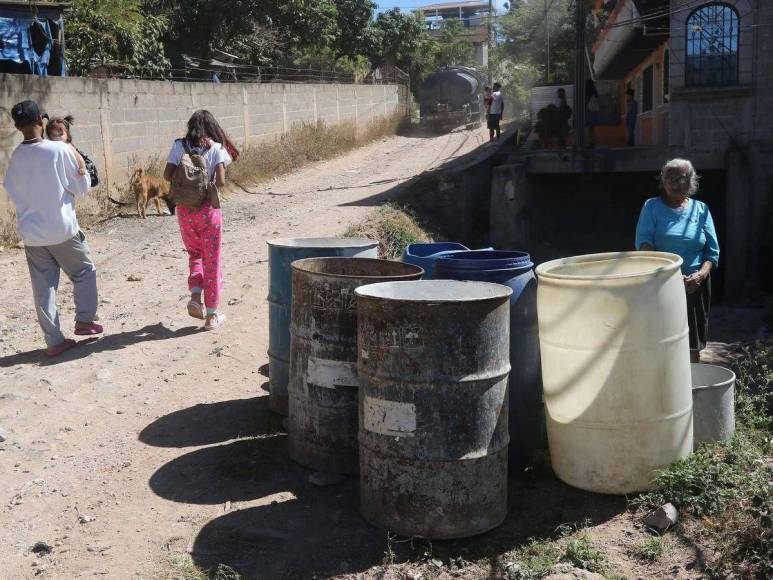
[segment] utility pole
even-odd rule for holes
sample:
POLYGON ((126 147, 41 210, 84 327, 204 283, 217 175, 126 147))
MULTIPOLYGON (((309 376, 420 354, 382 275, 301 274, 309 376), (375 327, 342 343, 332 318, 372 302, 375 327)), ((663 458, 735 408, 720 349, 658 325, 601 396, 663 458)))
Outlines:
POLYGON ((548 83, 550 82, 550 36, 548 14, 549 9, 548 4, 548 0, 544 0, 544 10, 545 32, 546 54, 545 82, 548 83))
POLYGON ((576 9, 575 18, 575 75, 574 98, 574 109, 573 114, 575 138, 575 148, 583 148, 585 144, 586 81, 585 54, 585 31, 586 11, 584 2, 581 0, 576 0, 575 5, 576 9))
POLYGON ((488 23, 487 54, 486 65, 487 63, 488 81, 489 86, 493 83, 491 63, 493 27, 493 0, 488 0, 488 23))

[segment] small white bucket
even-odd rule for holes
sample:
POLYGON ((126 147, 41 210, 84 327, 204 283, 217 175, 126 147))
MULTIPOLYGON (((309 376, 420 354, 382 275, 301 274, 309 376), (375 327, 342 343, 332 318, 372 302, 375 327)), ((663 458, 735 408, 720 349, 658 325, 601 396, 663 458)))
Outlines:
POLYGON ((693 403, 693 429, 694 447, 701 443, 728 442, 735 431, 734 398, 735 374, 729 369, 714 365, 691 363, 693 403))

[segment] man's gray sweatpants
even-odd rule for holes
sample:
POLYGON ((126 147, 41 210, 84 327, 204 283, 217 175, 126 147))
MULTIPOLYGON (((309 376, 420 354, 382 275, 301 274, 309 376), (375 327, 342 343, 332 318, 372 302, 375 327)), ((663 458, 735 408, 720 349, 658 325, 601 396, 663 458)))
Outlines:
POLYGON ((66 340, 60 329, 56 300, 61 268, 74 284, 75 322, 91 322, 95 320, 98 304, 96 277, 96 269, 91 259, 84 235, 80 232, 64 243, 48 246, 25 246, 26 257, 30 273, 35 304, 38 320, 44 334, 47 346, 52 347, 66 340))

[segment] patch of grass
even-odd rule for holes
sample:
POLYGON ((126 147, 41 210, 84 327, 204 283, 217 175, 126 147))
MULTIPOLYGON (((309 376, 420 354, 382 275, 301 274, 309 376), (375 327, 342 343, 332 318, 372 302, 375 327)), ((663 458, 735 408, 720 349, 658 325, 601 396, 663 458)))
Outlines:
POLYGON ((654 536, 648 538, 633 550, 633 555, 642 560, 649 562, 654 562, 661 558, 665 550, 665 544, 666 540, 665 536, 654 536))
POLYGON ((220 564, 207 571, 203 570, 197 566, 187 554, 176 554, 171 556, 166 560, 163 571, 156 576, 156 580, 242 580, 241 576, 237 572, 227 565, 220 564))
POLYGON ((758 342, 745 348, 743 356, 731 364, 736 376, 736 433, 729 444, 703 446, 690 456, 657 473, 655 480, 655 490, 635 497, 630 502, 633 507, 651 509, 668 502, 674 503, 685 515, 697 516, 696 522, 702 535, 712 543, 715 555, 708 568, 718 577, 738 576, 752 578, 773 577, 773 418, 770 413, 773 406, 773 343, 758 342))
POLYGON ((540 540, 532 538, 523 546, 519 547, 516 551, 509 555, 513 559, 504 566, 509 580, 535 580, 548 575, 553 567, 559 560, 561 552, 552 540, 540 540))
POLYGON ((323 122, 299 124, 286 134, 273 141, 247 147, 241 153, 240 159, 227 168, 227 180, 242 184, 259 182, 297 169, 308 163, 328 159, 379 138, 394 134, 402 120, 399 116, 378 119, 364 128, 351 123, 344 123, 332 126, 327 125, 323 122))
POLYGON ((568 540, 562 556, 560 560, 568 563, 575 567, 592 572, 602 574, 606 571, 607 565, 607 558, 605 554, 593 546, 589 538, 584 533, 579 536, 568 540))
POLYGON ((736 416, 740 429, 749 432, 766 436, 773 433, 773 343, 758 341, 752 345, 744 347, 742 356, 734 360, 731 366, 736 375, 736 385, 735 398, 736 416))
POLYGON ((382 258, 391 259, 399 259, 406 247, 413 243, 431 241, 431 236, 419 223, 417 219, 407 208, 392 204, 387 204, 382 206, 364 221, 358 224, 351 225, 343 235, 347 237, 363 237, 379 241, 379 254, 382 258))

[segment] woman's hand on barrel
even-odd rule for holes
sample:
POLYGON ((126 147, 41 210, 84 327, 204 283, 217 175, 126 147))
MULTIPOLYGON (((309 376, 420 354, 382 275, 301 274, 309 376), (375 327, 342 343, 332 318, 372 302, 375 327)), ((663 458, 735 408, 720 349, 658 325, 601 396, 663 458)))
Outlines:
POLYGON ((710 274, 713 264, 709 260, 703 263, 700 269, 688 276, 683 276, 687 294, 691 294, 698 290, 702 283, 703 284, 710 274))
POLYGON ((698 290, 704 278, 700 271, 698 271, 690 275, 683 276, 683 278, 687 294, 691 294, 698 290))

